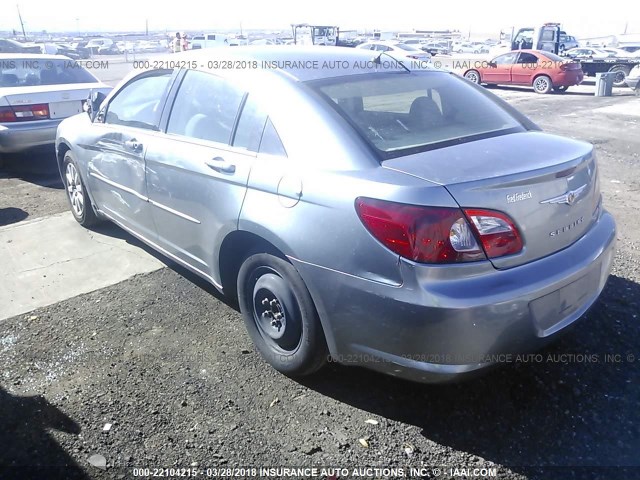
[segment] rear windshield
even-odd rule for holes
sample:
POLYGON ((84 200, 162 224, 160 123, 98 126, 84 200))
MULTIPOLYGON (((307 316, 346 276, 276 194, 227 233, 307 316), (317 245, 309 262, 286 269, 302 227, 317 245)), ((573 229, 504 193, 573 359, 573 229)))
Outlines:
POLYGON ((562 57, 551 52, 545 51, 541 53, 543 55, 550 60, 556 62, 562 62, 562 63, 572 60, 565 57, 562 57))
POLYGON ((57 60, 30 59, 18 59, 4 60, 0 61, 0 87, 34 86, 41 85, 52 85, 86 83, 93 83, 98 81, 95 77, 73 60, 57 60))
POLYGON ((490 96, 478 87, 455 75, 442 72, 424 72, 420 73, 378 73, 331 78, 310 83, 332 106, 338 110, 381 155, 383 159, 405 155, 435 148, 447 143, 467 141, 479 138, 524 130, 522 124, 495 102, 490 96))

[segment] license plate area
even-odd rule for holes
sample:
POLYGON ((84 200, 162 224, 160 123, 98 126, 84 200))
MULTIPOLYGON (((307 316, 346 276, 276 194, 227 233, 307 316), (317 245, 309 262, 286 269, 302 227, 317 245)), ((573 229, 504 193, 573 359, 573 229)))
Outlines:
POLYGON ((50 118, 54 119, 59 118, 64 118, 83 112, 82 101, 76 100, 71 101, 55 102, 49 103, 50 118))
POLYGON ((579 311, 599 292, 601 266, 600 265, 581 278, 549 294, 530 302, 530 310, 537 328, 538 336, 545 337, 554 333, 575 320, 574 315, 579 311))

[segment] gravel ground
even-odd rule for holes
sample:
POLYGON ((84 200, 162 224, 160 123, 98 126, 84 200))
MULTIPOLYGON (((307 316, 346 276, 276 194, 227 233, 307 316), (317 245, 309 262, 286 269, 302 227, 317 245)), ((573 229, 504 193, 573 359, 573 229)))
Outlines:
MULTIPOLYGON (((538 356, 494 370, 482 377, 459 384, 439 386, 413 384, 359 369, 331 365, 313 378, 298 382, 276 373, 259 358, 245 332, 239 313, 203 282, 178 267, 167 268, 0 323, 0 362, 4 366, 0 387, 0 465, 65 466, 35 471, 42 478, 132 478, 133 467, 217 468, 251 466, 399 467, 446 466, 439 476, 423 472, 423 478, 466 478, 447 468, 497 468, 499 479, 640 478, 639 342, 640 280, 637 209, 640 186, 640 118, 602 113, 593 109, 632 100, 620 97, 597 99, 579 94, 541 96, 518 89, 494 89, 549 131, 590 141, 597 145, 605 204, 617 217, 620 241, 612 275, 601 299, 578 325, 538 356), (107 464, 106 473, 89 463, 91 455, 103 455, 107 464), (637 467, 624 471, 607 466, 637 467)), ((14 175, 0 179, 0 224, 7 218, 5 205, 39 217, 66 209, 63 190, 41 185, 46 179, 14 175)), ((23 478, 34 469, 0 469, 0 478, 23 478)))

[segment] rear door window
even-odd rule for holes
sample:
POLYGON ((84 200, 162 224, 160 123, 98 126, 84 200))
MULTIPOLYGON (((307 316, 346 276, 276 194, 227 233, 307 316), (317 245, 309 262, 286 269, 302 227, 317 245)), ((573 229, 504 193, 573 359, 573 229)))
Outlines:
POLYGON ((264 130, 267 117, 266 113, 262 110, 253 96, 249 95, 244 104, 235 132, 233 142, 233 146, 247 149, 248 151, 257 152, 260 145, 260 140, 264 130))
POLYGON ((170 114, 167 133, 226 144, 230 143, 232 133, 238 112, 245 93, 224 79, 212 74, 193 70, 188 70, 179 88, 170 114))
POLYGON ((270 119, 268 119, 264 129, 264 131, 260 145, 260 153, 277 156, 286 157, 287 155, 285 148, 273 124, 270 119))
POLYGON ((534 55, 530 53, 520 53, 518 59, 517 63, 520 64, 537 64, 538 62, 538 58, 534 55))

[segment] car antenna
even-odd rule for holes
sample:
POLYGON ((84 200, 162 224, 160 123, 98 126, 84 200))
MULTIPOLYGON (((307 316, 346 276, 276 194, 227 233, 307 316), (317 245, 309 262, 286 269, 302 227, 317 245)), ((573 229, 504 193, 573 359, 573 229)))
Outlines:
POLYGON ((410 69, 404 65, 404 63, 387 54, 386 52, 379 52, 381 53, 376 56, 372 59, 372 60, 374 64, 379 65, 381 64, 381 57, 383 54, 388 56, 395 62, 401 66, 406 72, 411 73, 410 69))

